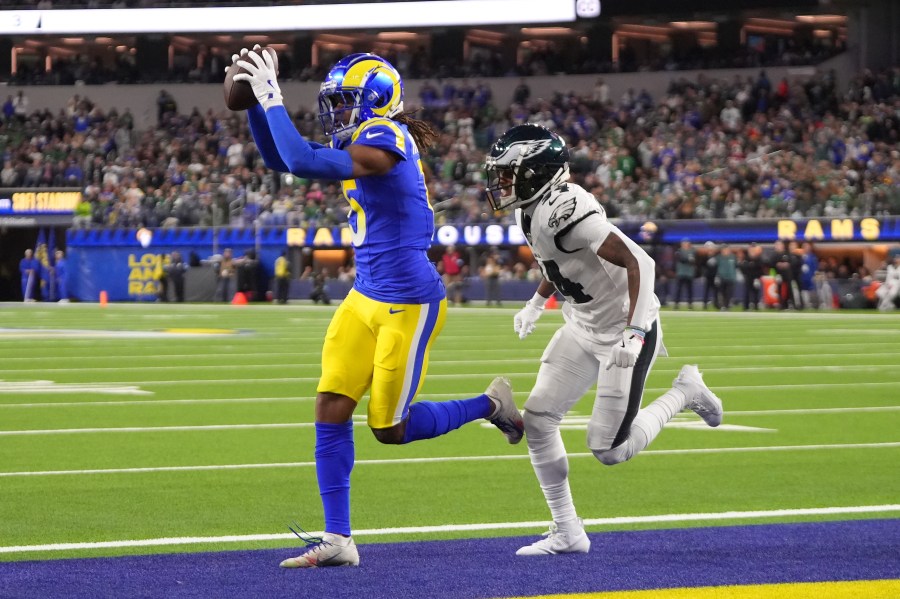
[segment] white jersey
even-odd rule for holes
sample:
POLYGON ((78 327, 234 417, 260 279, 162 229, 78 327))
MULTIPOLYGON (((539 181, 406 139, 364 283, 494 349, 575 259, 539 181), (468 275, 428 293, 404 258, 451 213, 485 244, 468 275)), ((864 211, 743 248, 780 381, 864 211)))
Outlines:
MULTIPOLYGON (((607 344, 618 341, 627 322, 630 304, 626 269, 607 262, 597 255, 597 251, 610 233, 616 232, 633 251, 644 252, 606 218, 605 211, 594 196, 576 184, 566 182, 555 186, 539 201, 525 208, 516 209, 516 218, 547 280, 551 281, 567 300, 563 306, 564 317, 585 340, 607 344)), ((648 330, 657 317, 660 303, 654 294, 646 315, 635 315, 634 324, 648 330)))
POLYGON ((900 285, 900 266, 896 266, 893 264, 889 264, 886 269, 886 273, 885 284, 895 286, 900 285))

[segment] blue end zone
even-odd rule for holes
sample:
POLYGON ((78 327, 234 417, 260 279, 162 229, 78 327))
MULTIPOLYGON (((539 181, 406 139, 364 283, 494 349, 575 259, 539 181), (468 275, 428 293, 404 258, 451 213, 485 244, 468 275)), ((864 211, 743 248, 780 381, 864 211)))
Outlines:
POLYGON ((361 567, 303 571, 278 569, 279 561, 293 553, 290 549, 199 553, 5 563, 0 565, 0 596, 22 598, 64 597, 71 599, 102 597, 359 597, 367 599, 482 598, 643 589, 774 583, 894 579, 900 576, 900 519, 598 533, 590 534, 593 544, 591 554, 524 558, 514 557, 516 548, 535 539, 529 537, 360 545, 361 567))

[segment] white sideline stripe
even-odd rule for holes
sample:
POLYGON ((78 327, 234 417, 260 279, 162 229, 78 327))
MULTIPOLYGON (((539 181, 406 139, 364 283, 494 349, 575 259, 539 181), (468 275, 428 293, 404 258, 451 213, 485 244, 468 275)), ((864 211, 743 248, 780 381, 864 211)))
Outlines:
MULTIPOLYGON (((320 356, 322 352, 270 352, 236 353, 221 352, 216 354, 210 353, 178 354, 156 354, 152 355, 132 354, 126 355, 120 354, 83 356, 61 355, 45 355, 29 357, 4 357, 2 362, 25 361, 45 363, 63 360, 70 362, 101 361, 109 361, 111 357, 122 359, 148 360, 159 361, 167 359, 201 358, 205 357, 218 359, 253 358, 280 356, 287 357, 320 356)), ((829 353, 802 354, 791 353, 790 358, 837 358, 858 357, 863 358, 900 356, 900 351, 887 352, 829 353)), ((668 360, 690 361, 692 357, 707 358, 715 357, 715 361, 726 360, 739 360, 745 363, 748 357, 745 353, 712 355, 679 354, 675 358, 669 356, 668 360)), ((516 361, 538 362, 542 348, 532 348, 527 350, 517 351, 518 354, 534 353, 533 357, 516 359, 516 361)), ((430 364, 476 363, 468 360, 430 360, 430 364)), ((442 353, 459 354, 458 350, 444 350, 434 347, 430 352, 431 356, 442 353)), ((754 360, 781 360, 785 356, 777 355, 775 356, 754 356, 754 360)), ((486 362, 507 362, 512 360, 486 360, 486 362)))
MULTIPOLYGON (((242 363, 238 366, 234 364, 199 365, 172 365, 150 366, 55 368, 40 368, 41 374, 50 373, 78 372, 133 371, 226 370, 233 370, 237 367, 242 371, 257 369, 274 369, 283 370, 287 367, 293 369, 311 368, 317 370, 322 367, 318 361, 314 363, 282 363, 250 364, 242 363)), ((538 357, 528 358, 493 359, 477 360, 429 360, 429 366, 442 365, 456 365, 521 363, 534 364, 540 363, 538 357)), ((17 369, 0 369, 0 374, 30 373, 34 371, 32 367, 17 369)), ((858 368, 878 368, 868 365, 855 367, 858 368)), ((766 368, 766 370, 772 370, 778 367, 766 368)), ((854 368, 854 366, 847 366, 843 368, 854 368)), ((827 365, 820 368, 827 369, 827 365)))
MULTIPOLYGON (((822 508, 797 508, 766 510, 651 515, 647 516, 627 516, 587 519, 583 520, 584 526, 600 526, 653 523, 737 520, 741 519, 752 520, 787 517, 890 513, 900 511, 900 504, 828 507, 822 508)), ((289 540, 296 538, 290 533, 272 533, 200 537, 174 537, 150 539, 46 544, 38 545, 0 546, 0 553, 46 552, 96 549, 204 544, 236 543, 289 540)), ((366 536, 506 530, 537 529, 546 527, 546 521, 458 524, 353 530, 353 535, 357 537, 366 536)), ((308 534, 315 536, 323 535, 322 531, 315 531, 308 534)))
MULTIPOLYGON (((102 381, 102 385, 159 386, 182 385, 233 384, 237 381, 241 383, 291 383, 318 382, 320 377, 270 377, 266 378, 244 378, 173 380, 113 381, 102 381)), ((803 388, 841 387, 900 386, 900 380, 894 381, 838 383, 801 383, 762 385, 747 385, 733 386, 713 385, 714 390, 769 389, 803 388)), ((448 373, 444 374, 428 374, 427 379, 481 379, 486 381, 490 373, 448 373)), ((538 369, 526 372, 504 372, 503 375, 509 378, 523 377, 536 378, 538 369)), ((645 389, 645 393, 649 391, 662 392, 668 391, 670 387, 645 389)), ((653 373, 667 372, 676 373, 680 370, 673 369, 669 370, 654 370, 653 373)), ((835 367, 835 372, 844 372, 846 368, 835 367)), ((760 368, 761 371, 771 371, 771 368, 760 368)), ((14 381, 18 383, 28 383, 31 381, 14 381)), ((883 370, 887 366, 880 366, 879 371, 883 370)), ((815 367, 816 371, 825 369, 815 367)), ((709 370, 710 374, 716 370, 709 370)))
POLYGON ((139 389, 136 385, 109 383, 56 383, 52 381, 41 380, 33 381, 6 381, 0 380, 0 394, 56 394, 87 393, 121 395, 153 395, 153 392, 139 389))
POLYGON ((297 423, 231 424, 213 425, 193 425, 146 427, 108 427, 86 428, 53 429, 15 430, 0 431, 0 437, 7 436, 56 435, 71 434, 118 433, 161 432, 217 431, 226 430, 250 430, 309 428, 315 427, 313 422, 299 422, 297 423))
MULTIPOLYGON (((67 475, 104 474, 115 474, 204 471, 315 467, 315 461, 305 462, 239 464, 151 467, 71 470, 0 472, 0 478, 67 475)), ((875 449, 900 447, 900 442, 873 443, 818 445, 734 447, 655 450, 644 450, 639 455, 667 455, 793 451, 825 450, 830 449, 875 449)), ((382 465, 511 460, 529 460, 528 454, 509 455, 453 456, 410 458, 357 460, 354 466, 369 465, 382 465)), ((593 458, 593 453, 568 453, 568 458, 593 458)))
MULTIPOLYGON (((121 433, 213 431, 231 430, 278 429, 309 428, 314 427, 315 422, 290 422, 286 423, 223 424, 213 425, 179 425, 132 427, 96 427, 53 429, 0 430, 0 436, 60 435, 68 434, 121 433)), ((806 414, 888 412, 900 410, 900 406, 881 406, 879 407, 823 408, 768 410, 733 411, 726 412, 727 416, 791 415, 806 414)), ((564 425, 575 425, 582 426, 588 423, 590 416, 578 417, 570 414, 563 422, 564 425)), ((357 426, 365 425, 365 415, 354 415, 353 419, 357 426)), ((132 403, 151 405, 164 402, 144 401, 132 403)), ((201 400, 168 400, 167 404, 176 401, 203 401, 201 400)), ((482 426, 490 428, 491 423, 483 422, 482 426)), ((113 402, 99 402, 93 405, 102 405, 113 402)), ((51 403, 42 405, 56 406, 60 405, 51 403)), ((719 427, 718 430, 730 430, 719 427)), ((114 402, 118 404, 128 402, 114 402)))
MULTIPOLYGON (((730 367, 708 367, 703 370, 704 374, 721 373, 764 372, 820 371, 831 372, 882 372, 887 365, 824 365, 818 364, 801 366, 752 366, 730 367)), ((181 365, 105 367, 57 368, 42 368, 40 374, 76 372, 84 373, 99 372, 166 371, 182 371, 233 370, 237 367, 233 364, 221 364, 217 365, 181 365)), ((459 365, 514 364, 535 364, 540 361, 536 358, 514 358, 510 359, 484 360, 463 360, 429 361, 430 365, 459 365)), ((240 371, 276 369, 280 371, 288 367, 292 369, 312 369, 317 370, 321 368, 320 363, 298 364, 270 363, 266 364, 239 364, 240 371)), ((34 372, 30 367, 23 369, 0 369, 0 374, 17 374, 34 372)), ((680 368, 656 368, 651 372, 672 374, 680 372, 680 368)), ((482 373, 473 373, 473 376, 486 376, 482 373)), ((429 376, 448 376, 437 374, 429 376)))
MULTIPOLYGON (((24 408, 105 406, 109 405, 116 406, 131 406, 138 405, 142 406, 163 405, 183 405, 233 403, 250 403, 312 401, 316 400, 316 396, 295 396, 291 397, 231 398, 184 399, 158 400, 154 399, 142 400, 65 402, 19 403, 0 403, 0 408, 24 408)), ((460 399, 460 393, 426 393, 421 394, 423 398, 434 399, 460 399)), ((527 397, 530 392, 526 391, 513 392, 513 396, 527 397)))

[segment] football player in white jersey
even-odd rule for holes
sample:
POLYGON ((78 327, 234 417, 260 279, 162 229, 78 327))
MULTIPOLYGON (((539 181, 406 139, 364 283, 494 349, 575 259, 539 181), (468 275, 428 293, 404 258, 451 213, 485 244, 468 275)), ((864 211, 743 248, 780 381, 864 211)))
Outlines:
POLYGON ((562 138, 544 127, 528 124, 513 127, 495 142, 485 163, 490 183, 486 194, 494 210, 512 208, 544 275, 535 294, 514 318, 514 330, 523 339, 533 331, 547 299, 556 289, 566 297, 562 308, 565 324, 556 332, 543 353, 537 381, 526 402, 524 420, 530 458, 554 521, 543 539, 518 550, 517 555, 540 555, 589 551, 590 541, 575 510, 568 482, 568 461, 559 428, 563 416, 596 383, 597 391, 587 431, 587 445, 601 463, 611 466, 628 460, 649 445, 668 421, 685 408, 695 411, 709 426, 719 426, 723 413, 721 401, 706 386, 696 366, 684 365, 670 390, 641 410, 643 387, 657 355, 665 355, 658 300, 654 294, 654 261, 606 218, 604 209, 593 195, 569 180, 569 152, 562 138))
POLYGON ((875 291, 879 299, 878 308, 883 311, 889 311, 895 309, 897 300, 900 295, 900 251, 896 251, 893 256, 888 258, 888 263, 886 267, 886 275, 884 283, 875 291))

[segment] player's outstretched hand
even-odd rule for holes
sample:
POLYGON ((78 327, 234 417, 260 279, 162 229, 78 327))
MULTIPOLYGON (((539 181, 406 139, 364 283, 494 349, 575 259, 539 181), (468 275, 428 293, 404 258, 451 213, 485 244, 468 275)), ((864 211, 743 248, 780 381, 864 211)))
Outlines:
POLYGON ((520 339, 524 339, 535 330, 537 320, 539 319, 544 310, 543 306, 536 306, 531 301, 527 301, 523 309, 518 312, 514 318, 514 331, 518 334, 520 339))
POLYGON ((608 371, 614 365, 619 367, 628 368, 633 367, 635 364, 644 344, 644 336, 643 331, 635 328, 626 328, 622 335, 622 340, 613 346, 605 367, 608 371))
POLYGON ((235 63, 247 71, 234 76, 235 81, 247 81, 251 86, 259 102, 266 110, 273 106, 284 104, 282 94, 277 81, 277 69, 273 55, 274 51, 268 48, 260 50, 255 49, 244 54, 242 49, 242 54, 235 63))

